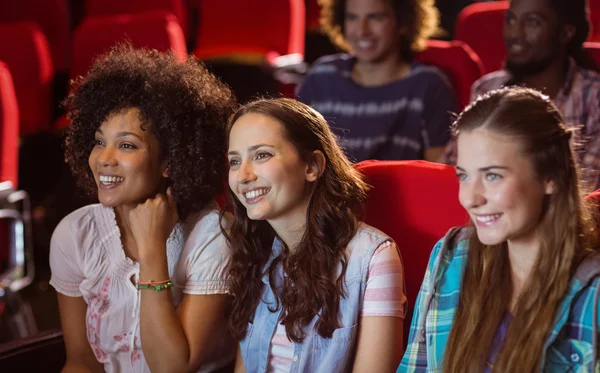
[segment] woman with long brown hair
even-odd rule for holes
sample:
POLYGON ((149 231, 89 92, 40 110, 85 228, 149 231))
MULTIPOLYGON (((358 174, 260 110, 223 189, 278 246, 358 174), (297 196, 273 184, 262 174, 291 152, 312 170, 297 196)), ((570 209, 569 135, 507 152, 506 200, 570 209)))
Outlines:
POLYGON ((451 373, 484 372, 591 372, 600 369, 597 354, 600 283, 600 259, 589 213, 582 197, 578 169, 570 143, 571 132, 564 124, 563 118, 549 98, 533 90, 522 88, 505 88, 488 93, 469 106, 456 120, 453 130, 458 142, 458 159, 456 170, 460 185, 459 200, 469 214, 473 227, 453 229, 434 248, 418 299, 406 353, 398 372, 441 371, 451 373))
POLYGON ((323 116, 308 106, 292 99, 257 100, 243 107, 230 119, 228 152, 230 197, 233 202, 234 223, 226 234, 233 251, 230 269, 230 292, 234 297, 230 321, 231 332, 240 342, 235 372, 363 372, 368 371, 393 372, 400 360, 402 351, 402 329, 406 301, 401 260, 397 247, 388 236, 358 221, 354 210, 364 197, 367 186, 340 149, 323 116))

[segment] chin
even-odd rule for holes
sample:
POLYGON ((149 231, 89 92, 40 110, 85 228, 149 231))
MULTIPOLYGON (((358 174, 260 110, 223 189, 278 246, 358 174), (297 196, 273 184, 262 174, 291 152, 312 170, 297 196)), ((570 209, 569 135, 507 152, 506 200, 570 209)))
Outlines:
POLYGON ((502 243, 506 241, 506 237, 502 235, 495 234, 491 232, 481 232, 478 227, 477 232, 477 236, 480 242, 483 244, 488 246, 501 244, 502 243))
POLYGON ((251 220, 255 221, 259 221, 266 220, 267 219, 266 214, 265 214, 260 211, 252 211, 249 209, 246 210, 247 214, 247 217, 251 220))
POLYGON ((108 199, 99 199, 99 203, 103 205, 105 207, 113 208, 118 206, 120 203, 117 201, 108 199))

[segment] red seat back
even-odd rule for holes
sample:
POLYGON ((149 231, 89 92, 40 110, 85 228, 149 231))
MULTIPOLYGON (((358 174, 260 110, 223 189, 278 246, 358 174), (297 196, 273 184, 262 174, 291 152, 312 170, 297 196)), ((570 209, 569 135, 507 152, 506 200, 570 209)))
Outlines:
POLYGON ((454 39, 462 41, 469 45, 481 59, 486 73, 488 73, 502 69, 504 61, 506 57, 506 50, 503 38, 503 32, 506 11, 509 7, 509 1, 495 1, 489 2, 474 3, 464 8, 459 14, 455 28, 454 39))
POLYGON ((600 67, 600 42, 587 42, 583 44, 585 49, 594 60, 597 66, 600 67))
POLYGON ((152 10, 162 10, 170 12, 176 16, 181 27, 185 35, 187 35, 188 21, 187 8, 182 0, 129 0, 125 1, 121 0, 86 0, 86 4, 85 15, 94 17, 101 16, 125 14, 131 14, 140 13, 152 10))
POLYGON ((69 67, 69 40, 70 36, 69 29, 69 13, 66 0, 16 0, 14 1, 3 1, 1 6, 0 15, 0 22, 34 21, 38 24, 47 38, 52 53, 54 69, 62 71, 69 67))
POLYGON ((282 55, 299 53, 304 56, 305 20, 305 9, 304 0, 265 0, 259 1, 237 0, 224 1, 212 0, 199 0, 199 14, 196 47, 193 53, 200 58, 208 58, 228 56, 240 54, 270 55, 268 54, 282 55))
POLYGON ((596 0, 588 0, 589 6, 589 14, 592 28, 589 36, 587 41, 596 42, 600 42, 600 1, 596 0))
POLYGON ((0 59, 7 64, 13 79, 20 115, 20 131, 22 135, 50 129, 52 120, 52 81, 54 74, 51 52, 46 38, 36 23, 29 22, 0 23, 0 59))
POLYGON ((408 311, 404 330, 407 337, 416 300, 424 275, 432 248, 439 239, 443 237, 451 227, 465 225, 468 221, 468 216, 458 201, 458 183, 454 168, 450 166, 422 161, 364 161, 355 166, 366 175, 366 180, 372 187, 365 205, 365 222, 381 230, 392 237, 396 242, 402 255, 404 268, 408 303, 408 311))
POLYGON ((318 0, 306 0, 306 8, 307 30, 320 30, 320 15, 321 7, 318 0))
POLYGON ((459 41, 448 42, 430 40, 427 44, 427 49, 416 55, 416 59, 423 63, 436 66, 446 74, 453 86, 459 103, 461 108, 466 106, 470 101, 471 85, 485 73, 481 62, 478 56, 465 44, 459 41))
POLYGON ((12 78, 7 65, 0 61, 0 182, 11 181, 15 188, 18 184, 18 152, 19 130, 19 111, 12 78))
POLYGON ((187 53, 183 33, 175 16, 167 12, 161 11, 153 11, 139 14, 98 17, 89 17, 84 20, 75 32, 73 43, 73 60, 71 74, 72 78, 86 74, 88 69, 96 58, 118 43, 129 40, 134 47, 142 47, 165 51, 172 49, 174 53, 183 59, 187 58, 187 53))

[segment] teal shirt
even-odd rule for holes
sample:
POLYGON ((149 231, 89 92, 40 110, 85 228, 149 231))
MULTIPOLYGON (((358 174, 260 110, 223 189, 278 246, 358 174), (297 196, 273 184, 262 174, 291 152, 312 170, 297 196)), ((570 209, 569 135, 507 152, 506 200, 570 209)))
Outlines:
MULTIPOLYGON (((462 277, 467 258, 469 238, 473 232, 472 228, 453 229, 435 245, 417 300, 411 326, 408 345, 397 372, 442 372, 445 349, 459 301, 462 277)), ((600 254, 593 254, 580 265, 571 281, 565 297, 561 304, 545 346, 542 367, 543 372, 557 373, 570 372, 578 373, 589 372, 600 372, 600 365, 598 361, 598 336, 600 281, 600 254)))

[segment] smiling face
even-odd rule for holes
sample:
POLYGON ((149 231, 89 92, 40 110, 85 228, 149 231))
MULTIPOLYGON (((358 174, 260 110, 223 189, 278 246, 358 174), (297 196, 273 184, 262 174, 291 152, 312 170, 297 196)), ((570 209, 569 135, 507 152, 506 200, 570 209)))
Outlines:
POLYGON ((400 33, 398 24, 391 4, 386 0, 348 0, 346 4, 344 27, 344 37, 351 47, 359 62, 378 62, 391 58, 397 58, 400 52, 400 33))
POLYGON ((506 14, 506 19, 504 27, 504 39, 507 50, 507 69, 520 76, 525 76, 543 71, 555 60, 565 58, 566 42, 560 36, 562 29, 556 12, 550 5, 548 0, 512 0, 506 14))
POLYGON ((243 115, 234 123, 230 132, 228 156, 230 166, 229 175, 229 185, 232 191, 247 210, 248 217, 253 220, 283 221, 290 226, 302 225, 306 219, 306 213, 310 192, 310 184, 317 179, 311 174, 309 165, 302 159, 296 147, 287 138, 284 126, 274 119, 266 115, 255 113, 248 113, 243 115))
POLYGON ((523 153, 520 144, 511 137, 482 128, 478 128, 459 134, 458 141, 457 175, 460 181, 459 198, 461 204, 467 211, 475 224, 479 240, 485 245, 493 245, 508 241, 509 245, 513 244, 538 245, 537 229, 542 216, 545 195, 552 193, 552 182, 538 180, 536 176, 531 162, 523 153))
POLYGON ((161 161, 160 146, 156 137, 150 129, 151 123, 145 124, 143 131, 139 116, 139 110, 135 108, 129 108, 108 117, 97 130, 95 136, 95 144, 89 156, 89 165, 98 188, 98 198, 101 204, 108 207, 118 207, 126 205, 135 205, 156 194, 164 185, 164 177, 167 177, 165 163, 161 161))

